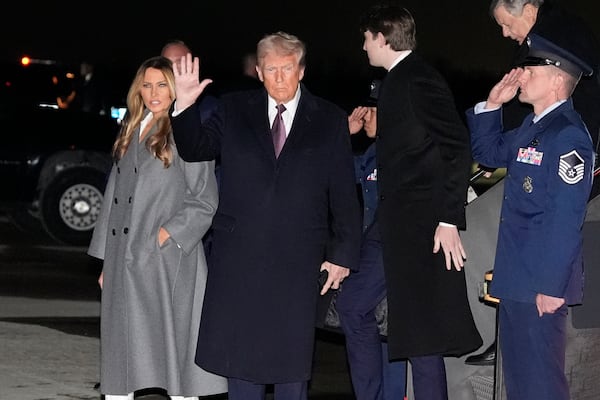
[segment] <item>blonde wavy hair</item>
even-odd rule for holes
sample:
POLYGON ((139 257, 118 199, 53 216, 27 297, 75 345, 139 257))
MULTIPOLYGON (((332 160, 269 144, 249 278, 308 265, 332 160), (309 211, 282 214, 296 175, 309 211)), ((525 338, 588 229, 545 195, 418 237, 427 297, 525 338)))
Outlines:
MULTIPOLYGON (((135 131, 139 128, 144 115, 145 107, 141 93, 145 73, 147 69, 152 68, 160 70, 164 75, 168 85, 170 93, 171 103, 175 98, 175 83, 171 60, 162 56, 157 56, 148 59, 141 64, 136 73, 127 95, 127 114, 124 120, 119 134, 114 144, 112 153, 115 160, 117 161, 121 159, 125 153, 134 136, 135 131)), ((171 133, 172 129, 168 113, 163 114, 156 122, 157 132, 145 141, 146 146, 152 155, 161 160, 166 168, 171 164, 173 158, 172 141, 171 133)))

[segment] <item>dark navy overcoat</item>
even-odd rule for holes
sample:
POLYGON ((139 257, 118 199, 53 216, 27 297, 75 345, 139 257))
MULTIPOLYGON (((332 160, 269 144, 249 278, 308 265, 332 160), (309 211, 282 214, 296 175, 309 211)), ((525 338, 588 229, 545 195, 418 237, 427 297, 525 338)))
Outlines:
POLYGON ((310 380, 318 293, 318 279, 321 263, 326 260, 352 269, 357 266, 361 229, 347 116, 338 106, 313 95, 301 84, 301 95, 293 123, 279 158, 275 158, 267 110, 267 92, 263 89, 222 96, 219 107, 208 121, 201 124, 196 113, 189 109, 172 118, 175 140, 182 157, 188 161, 220 158, 219 206, 213 222, 214 241, 196 357, 197 363, 208 371, 260 383, 276 383, 310 380))

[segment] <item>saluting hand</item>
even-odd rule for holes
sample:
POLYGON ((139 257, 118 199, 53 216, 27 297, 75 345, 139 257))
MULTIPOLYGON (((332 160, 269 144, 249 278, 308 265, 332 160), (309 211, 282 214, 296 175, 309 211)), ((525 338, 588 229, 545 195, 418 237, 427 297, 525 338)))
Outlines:
POLYGON ((503 104, 511 100, 516 95, 520 85, 519 79, 524 72, 523 68, 518 67, 513 69, 508 73, 504 75, 502 79, 492 88, 488 96, 485 107, 487 109, 492 109, 499 108, 503 104))
POLYGON ((182 57, 173 70, 175 78, 176 102, 176 111, 181 111, 192 105, 205 89, 213 81, 210 79, 203 79, 200 83, 200 62, 198 57, 193 57, 191 53, 189 53, 182 57))
POLYGON ((349 130, 351 135, 358 133, 363 127, 365 123, 365 117, 368 112, 368 108, 363 106, 359 106, 354 109, 352 113, 348 116, 349 130))

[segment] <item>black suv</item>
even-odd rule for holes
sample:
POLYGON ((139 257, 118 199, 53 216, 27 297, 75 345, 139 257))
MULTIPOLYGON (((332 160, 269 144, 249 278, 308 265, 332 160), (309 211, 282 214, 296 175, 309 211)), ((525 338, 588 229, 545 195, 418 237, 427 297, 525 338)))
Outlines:
POLYGON ((102 202, 108 172, 111 165, 110 150, 119 129, 119 121, 108 113, 92 113, 70 108, 61 109, 58 99, 72 91, 72 83, 77 76, 73 69, 53 62, 35 62, 28 65, 10 64, 0 66, 0 125, 2 140, 0 147, 0 178, 3 184, 0 194, 0 207, 22 226, 31 224, 26 222, 28 218, 41 221, 39 225, 55 240, 62 243, 76 245, 88 245, 102 202))

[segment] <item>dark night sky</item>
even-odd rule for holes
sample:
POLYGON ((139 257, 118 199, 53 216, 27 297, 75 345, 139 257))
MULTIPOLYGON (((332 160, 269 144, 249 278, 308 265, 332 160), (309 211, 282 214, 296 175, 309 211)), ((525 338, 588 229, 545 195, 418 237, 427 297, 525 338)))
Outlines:
MULTIPOLYGON (((39 58, 52 58, 74 63, 85 59, 121 72, 128 83, 137 66, 146 58, 158 54, 163 43, 169 39, 178 38, 185 40, 202 59, 203 73, 217 79, 239 71, 242 53, 254 50, 256 42, 266 33, 283 30, 297 35, 306 42, 308 50, 306 80, 349 82, 372 76, 373 72, 362 49, 362 35, 358 32, 357 23, 361 10, 375 1, 352 2, 347 0, 310 0, 279 3, 273 0, 256 0, 238 5, 224 0, 166 2, 160 7, 151 6, 148 2, 108 1, 92 4, 80 1, 71 6, 68 2, 43 2, 36 5, 23 1, 13 2, 3 8, 4 21, 13 20, 0 26, 0 59, 17 60, 24 54, 39 58), (19 28, 8 27, 16 23, 19 28)), ((488 14, 489 0, 437 1, 407 0, 402 3, 414 14, 417 25, 418 51, 443 70, 457 70, 468 75, 483 72, 498 75, 506 68, 515 42, 501 37, 499 28, 488 14)), ((563 0, 594 27, 600 14, 600 3, 590 0, 563 0)))
MULTIPOLYGON (((19 29, 10 29, 4 24, 0 31, 4 39, 1 54, 5 57, 17 57, 26 52, 41 58, 56 57, 66 59, 90 58, 98 61, 137 66, 143 59, 157 53, 165 40, 176 37, 186 40, 204 58, 205 66, 228 67, 237 63, 242 52, 252 50, 262 35, 278 30, 284 30, 296 34, 307 43, 313 63, 308 67, 326 70, 350 63, 352 69, 366 65, 366 58, 361 50, 362 38, 357 29, 357 22, 361 11, 369 2, 357 6, 346 0, 310 0, 277 6, 277 2, 272 0, 246 2, 235 6, 228 0, 173 2, 175 6, 186 4, 182 9, 153 8, 146 4, 137 9, 121 0, 122 5, 113 5, 108 1, 91 7, 91 12, 47 2, 34 6, 27 2, 11 5, 18 20, 22 21, 19 29)), ((499 39, 498 31, 487 14, 487 0, 469 0, 478 7, 472 7, 468 16, 462 2, 437 0, 435 8, 422 1, 405 1, 416 20, 421 50, 435 57, 449 58, 460 64, 484 50, 482 36, 499 39), (468 39, 467 30, 478 31, 474 38, 468 39)))

